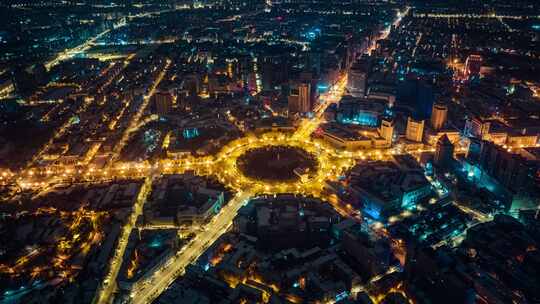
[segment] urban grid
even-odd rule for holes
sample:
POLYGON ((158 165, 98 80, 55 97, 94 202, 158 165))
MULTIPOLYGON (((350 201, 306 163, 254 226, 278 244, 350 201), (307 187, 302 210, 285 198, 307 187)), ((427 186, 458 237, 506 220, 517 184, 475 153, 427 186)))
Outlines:
POLYGON ((1 0, 0 5, 0 263, 0 304, 72 303, 77 304, 248 304, 252 303, 465 304, 540 304, 540 0, 1 0))

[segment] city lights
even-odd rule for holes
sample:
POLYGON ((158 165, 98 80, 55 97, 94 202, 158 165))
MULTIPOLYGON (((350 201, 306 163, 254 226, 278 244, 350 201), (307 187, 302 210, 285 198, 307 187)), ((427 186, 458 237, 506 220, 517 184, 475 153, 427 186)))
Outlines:
POLYGON ((540 207, 540 77, 540 4, 533 0, 513 1, 419 1, 260 0, 134 1, 40 1, 18 0, 0 3, 5 23, 0 32, 0 267, 0 303, 97 303, 162 304, 180 302, 221 303, 463 303, 473 301, 484 303, 539 303, 538 278, 540 207))

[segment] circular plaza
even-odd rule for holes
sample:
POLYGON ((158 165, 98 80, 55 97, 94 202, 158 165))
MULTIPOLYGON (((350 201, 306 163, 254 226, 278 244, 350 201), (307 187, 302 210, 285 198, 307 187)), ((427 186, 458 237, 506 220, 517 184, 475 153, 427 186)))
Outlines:
POLYGON ((237 167, 247 177, 263 181, 279 181, 290 182, 299 180, 303 176, 308 176, 316 172, 318 166, 318 162, 315 155, 297 147, 281 145, 271 145, 247 150, 244 154, 237 158, 237 167))

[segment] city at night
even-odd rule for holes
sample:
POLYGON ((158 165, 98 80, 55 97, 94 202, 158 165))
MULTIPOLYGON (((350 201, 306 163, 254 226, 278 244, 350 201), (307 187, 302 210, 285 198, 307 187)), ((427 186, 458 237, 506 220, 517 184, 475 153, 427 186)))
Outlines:
POLYGON ((475 304, 540 304, 540 0, 1 0, 0 5, 0 285, 0 304, 475 304))

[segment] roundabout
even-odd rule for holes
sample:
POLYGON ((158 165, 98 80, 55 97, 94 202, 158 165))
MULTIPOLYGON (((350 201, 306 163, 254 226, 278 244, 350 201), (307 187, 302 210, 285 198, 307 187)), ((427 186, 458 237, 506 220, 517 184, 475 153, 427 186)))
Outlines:
MULTIPOLYGON (((148 161, 128 163, 118 162, 115 157, 105 168, 96 169, 92 167, 76 169, 68 168, 52 177, 56 173, 47 169, 46 174, 51 177, 54 183, 81 181, 114 181, 118 179, 144 178, 144 182, 137 200, 137 206, 132 210, 131 218, 123 228, 123 240, 117 249, 125 250, 126 242, 130 232, 137 227, 136 220, 142 211, 147 198, 150 194, 154 180, 165 174, 183 174, 188 172, 200 176, 213 176, 235 194, 190 241, 164 263, 162 267, 149 276, 137 282, 137 287, 130 292, 131 303, 150 303, 180 275, 184 272, 187 266, 194 261, 225 232, 230 229, 239 210, 253 198, 262 195, 291 194, 297 196, 314 197, 328 203, 344 217, 353 218, 356 214, 351 211, 349 206, 341 206, 336 196, 327 191, 327 185, 341 179, 344 173, 361 159, 381 159, 393 151, 350 151, 335 148, 325 141, 311 136, 320 124, 324 122, 323 113, 330 104, 338 102, 344 92, 347 78, 345 74, 321 99, 315 109, 312 117, 300 120, 294 132, 284 131, 273 131, 261 134, 247 133, 225 145, 216 154, 199 157, 183 155, 160 159, 152 163, 148 161)), ((110 288, 104 288, 98 295, 98 302, 105 303, 110 297, 110 288)), ((118 273, 119 266, 109 271, 108 278, 114 281, 118 273)), ((122 254, 114 256, 114 265, 121 265, 122 254)), ((29 171, 28 175, 33 178, 35 172, 29 171)))
POLYGON ((352 158, 344 158, 334 153, 334 149, 322 141, 311 139, 300 140, 290 134, 271 132, 256 136, 247 136, 228 143, 214 159, 205 161, 205 166, 209 169, 207 173, 216 175, 221 182, 233 189, 241 191, 250 190, 260 194, 272 193, 320 194, 326 181, 337 179, 345 169, 353 166, 354 162, 352 158), (275 166, 279 167, 280 175, 270 172, 275 166), (293 171, 298 168, 297 173, 305 173, 298 175, 293 171), (279 164, 282 160, 285 164, 279 164))
POLYGON ((306 177, 315 172, 318 166, 316 156, 300 148, 285 146, 269 146, 265 147, 247 150, 246 153, 237 159, 237 166, 242 173, 246 176, 254 179, 266 181, 296 181, 302 177, 306 177))

